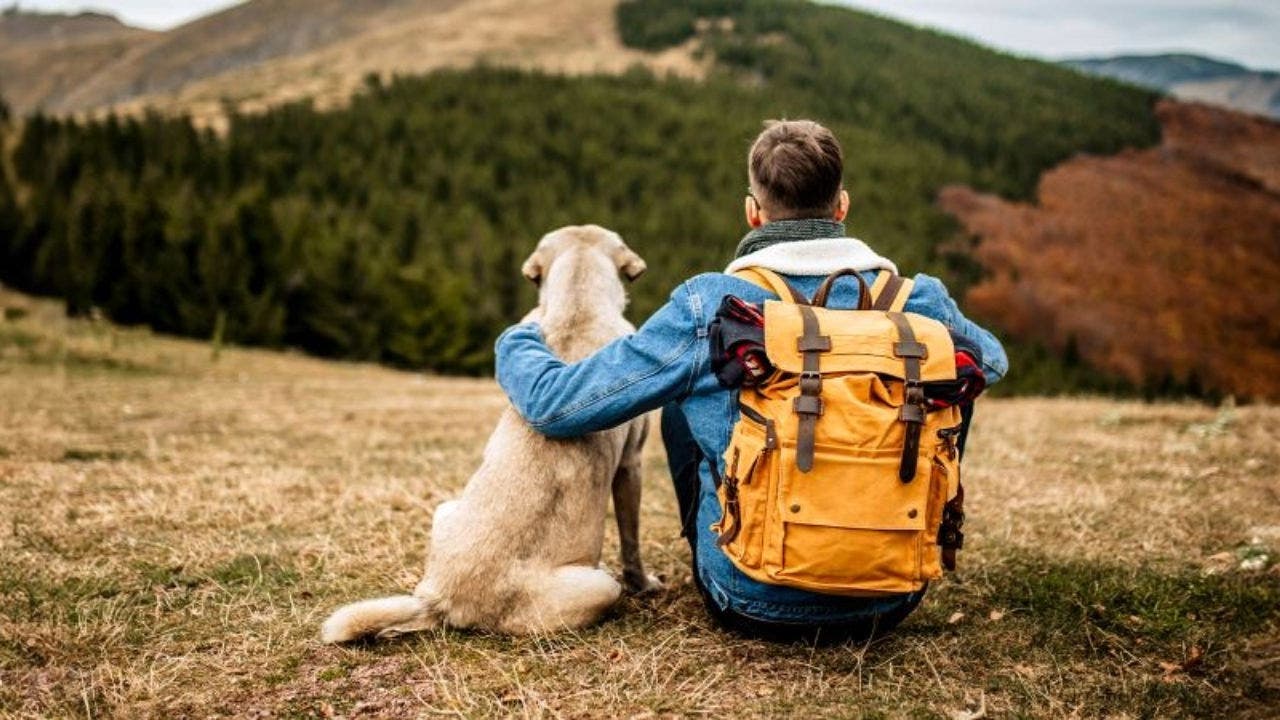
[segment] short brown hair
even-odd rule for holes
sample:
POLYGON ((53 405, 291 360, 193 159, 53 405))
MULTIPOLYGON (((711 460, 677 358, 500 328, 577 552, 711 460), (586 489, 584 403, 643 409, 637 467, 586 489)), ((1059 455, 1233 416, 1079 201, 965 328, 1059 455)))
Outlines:
POLYGON ((841 146, 829 129, 815 122, 807 120, 766 121, 766 126, 751 147, 748 160, 750 189, 757 202, 775 219, 822 217, 834 211, 842 185, 843 159, 841 146))

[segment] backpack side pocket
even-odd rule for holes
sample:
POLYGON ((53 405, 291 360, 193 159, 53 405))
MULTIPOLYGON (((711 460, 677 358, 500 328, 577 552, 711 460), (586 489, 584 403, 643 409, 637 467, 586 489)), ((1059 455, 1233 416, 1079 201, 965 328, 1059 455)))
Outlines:
POLYGON ((766 532, 766 516, 768 501, 775 485, 772 471, 774 450, 777 444, 775 431, 770 421, 761 416, 752 418, 744 406, 744 414, 735 427, 730 444, 725 454, 725 476, 718 493, 722 510, 722 520, 711 528, 719 535, 718 543, 739 567, 756 569, 760 566, 766 532))

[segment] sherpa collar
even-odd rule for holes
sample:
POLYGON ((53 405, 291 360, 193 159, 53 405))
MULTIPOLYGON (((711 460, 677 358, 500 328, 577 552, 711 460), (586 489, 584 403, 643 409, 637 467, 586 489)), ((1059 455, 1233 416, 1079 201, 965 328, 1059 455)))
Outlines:
POLYGON ((885 270, 898 274, 897 267, 893 262, 880 256, 862 241, 854 238, 828 236, 820 239, 800 239, 775 243, 736 258, 723 272, 729 274, 746 267, 762 267, 785 275, 802 276, 825 276, 842 269, 852 269, 856 271, 885 270))

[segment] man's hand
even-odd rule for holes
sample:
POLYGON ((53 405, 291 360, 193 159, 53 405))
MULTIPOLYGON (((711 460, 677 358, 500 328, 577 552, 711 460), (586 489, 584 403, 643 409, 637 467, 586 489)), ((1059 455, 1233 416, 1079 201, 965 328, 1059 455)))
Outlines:
POLYGON ((985 390, 987 383, 983 370, 981 349, 974 340, 953 331, 951 334, 955 351, 956 381, 939 381, 924 383, 924 389, 927 401, 932 409, 940 409, 973 401, 985 390))

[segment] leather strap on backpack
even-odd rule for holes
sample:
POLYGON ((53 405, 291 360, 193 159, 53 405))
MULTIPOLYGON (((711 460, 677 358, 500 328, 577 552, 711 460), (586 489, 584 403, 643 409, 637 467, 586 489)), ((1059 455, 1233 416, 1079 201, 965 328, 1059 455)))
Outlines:
MULTIPOLYGON (((822 382, 820 371, 820 355, 831 350, 830 338, 820 334, 819 321, 810 306, 810 300, 778 274, 761 267, 750 267, 735 271, 734 276, 773 291, 785 302, 790 302, 799 306, 803 324, 803 333, 797 342, 804 359, 803 369, 798 383, 802 394, 793 401, 793 410, 799 415, 797 443, 797 468, 805 474, 813 469, 816 438, 816 420, 824 412, 821 396, 822 382)), ((823 286, 828 292, 835 275, 827 279, 823 286)), ((859 279, 865 289, 865 282, 859 279)), ((732 532, 736 535, 736 527, 732 532)))
POLYGON ((912 289, 914 285, 913 281, 885 270, 878 275, 871 288, 871 294, 875 299, 871 309, 880 311, 893 312, 902 312, 912 289))
POLYGON ((857 280, 860 289, 858 301, 857 310, 871 310, 872 306, 870 289, 857 270, 851 269, 843 269, 833 273, 824 279, 815 294, 812 305, 819 307, 826 307, 829 295, 836 281, 841 277, 852 276, 857 280))
POLYGON ((796 343, 803 356, 803 369, 799 379, 800 396, 793 400, 793 411, 799 416, 797 442, 797 468, 803 473, 811 472, 814 462, 817 418, 823 414, 823 402, 821 397, 822 379, 820 372, 820 360, 822 353, 831 351, 831 340, 829 336, 821 335, 818 318, 812 307, 806 305, 799 307, 803 323, 803 333, 796 343))
POLYGON ((907 318, 902 313, 890 312, 886 314, 897 328, 899 340, 894 346, 894 355, 903 359, 905 386, 905 401, 900 410, 899 420, 905 424, 905 440, 898 478, 906 484, 913 479, 916 473, 922 427, 925 421, 926 407, 921 375, 921 360, 927 357, 927 347, 918 342, 907 318))
MULTIPOLYGON (((800 396, 793 400, 793 411, 799 416, 797 440, 797 467, 803 474, 812 471, 815 458, 816 430, 817 419, 823 414, 822 379, 820 372, 820 358, 823 353, 830 352, 832 345, 830 337, 821 334, 817 315, 810 307, 805 306, 800 309, 803 325, 803 334, 798 340, 798 349, 803 357, 803 369, 799 380, 800 396)), ((857 310, 869 310, 871 306, 870 291, 865 281, 857 271, 852 269, 843 269, 829 275, 822 283, 815 294, 812 305, 816 307, 825 307, 835 283, 840 277, 851 276, 857 280, 860 290, 857 310)))
POLYGON ((780 299, 800 305, 809 305, 810 301, 806 296, 777 273, 762 267, 746 267, 733 272, 734 276, 763 288, 768 289, 778 295, 780 299))

